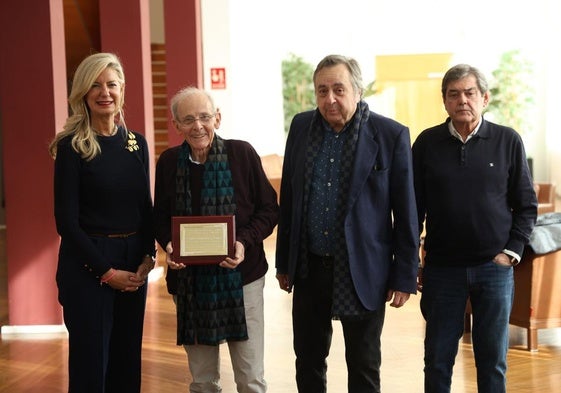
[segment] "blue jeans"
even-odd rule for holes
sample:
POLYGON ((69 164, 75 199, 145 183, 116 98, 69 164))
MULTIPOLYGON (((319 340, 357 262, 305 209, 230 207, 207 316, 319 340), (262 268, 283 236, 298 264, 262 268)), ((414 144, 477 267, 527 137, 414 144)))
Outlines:
POLYGON ((426 322, 424 370, 425 376, 425 393, 450 393, 453 368, 458 349, 458 343, 463 334, 466 303, 469 297, 471 303, 473 320, 472 339, 477 375, 478 393, 501 393, 506 391, 506 358, 508 347, 509 320, 514 293, 513 267, 502 266, 490 261, 481 265, 470 267, 440 267, 427 265, 423 272, 423 289, 421 301, 421 310, 426 322))

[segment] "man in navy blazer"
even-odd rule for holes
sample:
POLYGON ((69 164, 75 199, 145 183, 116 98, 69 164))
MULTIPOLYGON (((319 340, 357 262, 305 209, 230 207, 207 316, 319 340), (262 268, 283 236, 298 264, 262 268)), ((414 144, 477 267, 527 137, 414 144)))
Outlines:
POLYGON ((313 75, 317 110, 297 114, 292 122, 286 144, 280 194, 280 217, 277 233, 276 263, 277 277, 281 289, 293 293, 293 325, 296 360, 296 379, 299 392, 326 392, 326 361, 331 343, 333 318, 341 321, 345 339, 349 392, 380 392, 380 339, 385 313, 385 303, 391 301, 390 306, 401 307, 416 290, 419 249, 418 222, 415 202, 409 129, 402 124, 372 112, 362 98, 363 89, 360 68, 355 59, 330 54, 319 63, 313 75))

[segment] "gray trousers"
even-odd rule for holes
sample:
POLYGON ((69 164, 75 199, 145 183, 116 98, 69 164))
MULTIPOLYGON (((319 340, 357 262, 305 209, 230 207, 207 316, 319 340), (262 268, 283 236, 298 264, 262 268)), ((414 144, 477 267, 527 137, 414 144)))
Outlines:
MULTIPOLYGON (((264 393, 268 390, 264 377, 264 302, 263 293, 265 281, 265 275, 263 277, 243 287, 245 314, 249 339, 245 341, 231 342, 227 343, 233 368, 235 384, 239 393, 264 393)), ((220 383, 220 346, 200 345, 185 345, 189 367, 193 380, 190 386, 190 393, 218 393, 222 391, 220 383)))

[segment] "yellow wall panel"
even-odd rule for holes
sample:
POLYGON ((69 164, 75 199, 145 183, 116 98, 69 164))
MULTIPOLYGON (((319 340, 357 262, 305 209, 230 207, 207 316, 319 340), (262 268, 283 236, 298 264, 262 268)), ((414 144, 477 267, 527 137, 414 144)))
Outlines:
POLYGON ((422 130, 442 122, 446 119, 447 115, 444 109, 440 89, 442 78, 447 69, 451 66, 452 54, 421 54, 419 55, 402 55, 380 56, 376 57, 376 84, 379 94, 383 93, 385 89, 392 89, 394 116, 396 120, 406 125, 410 128, 412 142, 422 130))
POLYGON ((377 80, 381 81, 402 80, 412 80, 432 78, 441 78, 446 70, 450 67, 453 55, 449 53, 443 53, 439 54, 420 54, 394 55, 376 56, 376 72, 377 80))

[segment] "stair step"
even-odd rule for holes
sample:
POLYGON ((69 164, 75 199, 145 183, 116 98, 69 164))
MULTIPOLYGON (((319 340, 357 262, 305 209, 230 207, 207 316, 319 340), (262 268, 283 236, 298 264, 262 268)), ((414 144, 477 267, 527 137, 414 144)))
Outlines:
POLYGON ((152 80, 153 106, 153 113, 155 160, 158 160, 160 154, 169 147, 168 134, 168 120, 169 112, 168 105, 166 73, 166 49, 165 44, 151 43, 151 50, 152 80))

